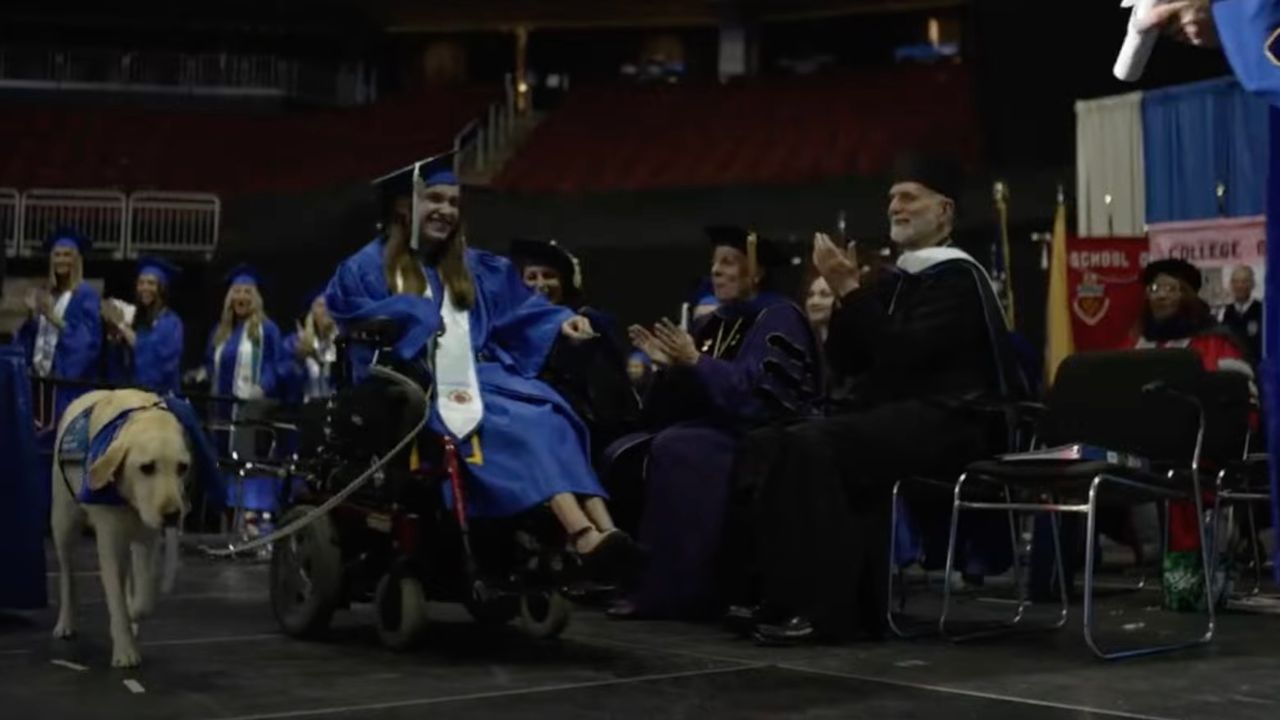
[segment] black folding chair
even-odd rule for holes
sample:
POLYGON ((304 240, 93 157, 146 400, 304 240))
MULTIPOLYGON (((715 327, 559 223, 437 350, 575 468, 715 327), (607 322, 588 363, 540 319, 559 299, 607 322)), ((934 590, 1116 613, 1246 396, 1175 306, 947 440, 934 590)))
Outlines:
MULTIPOLYGON (((1205 390, 1210 388, 1199 356, 1187 348, 1076 354, 1060 366, 1041 425, 1040 436, 1044 448, 1082 447, 1079 459, 1048 459, 1046 451, 1016 454, 971 464, 955 486, 940 628, 945 633, 951 602, 951 577, 956 551, 956 532, 961 512, 971 509, 1053 513, 1077 513, 1087 516, 1084 589, 1084 638, 1093 653, 1106 660, 1164 652, 1209 643, 1213 636, 1215 620, 1210 581, 1205 583, 1206 626, 1197 637, 1176 643, 1111 650, 1101 648, 1095 634, 1095 575, 1098 507, 1129 506, 1155 501, 1183 500, 1195 503, 1203 574, 1212 579, 1211 552, 1206 543, 1201 479, 1209 409, 1216 420, 1231 411, 1225 403, 1204 403, 1205 390), (995 501, 989 499, 992 492, 1007 492, 1011 500, 995 501)), ((1054 522, 1056 559, 1061 583, 1062 554, 1054 522)))
MULTIPOLYGON (((930 621, 914 620, 907 615, 908 582, 897 556, 899 516, 905 502, 945 502, 954 498, 956 482, 953 478, 911 476, 895 482, 892 491, 888 593, 886 618, 888 627, 898 638, 911 639, 939 634, 955 642, 1017 630, 1056 629, 1065 625, 1068 614, 1068 597, 1064 588, 1056 619, 1047 625, 1023 625, 1027 610, 1031 604, 1027 596, 1027 583, 1023 576, 1023 553, 1019 541, 1019 526, 1013 509, 1007 511, 1010 543, 1012 580, 1016 595, 1012 614, 1007 620, 983 621, 961 633, 953 632, 939 617, 930 621)), ((1035 442, 1036 425, 1044 410, 1043 404, 1029 402, 973 403, 971 408, 977 416, 987 418, 1004 436, 998 443, 1006 453, 1029 449, 1035 442)), ((1008 488, 984 487, 990 501, 1012 503, 1012 497, 1008 488)), ((1062 567, 1059 563, 1059 587, 1063 586, 1062 567)), ((993 602, 1008 602, 1004 599, 981 598, 993 602)))

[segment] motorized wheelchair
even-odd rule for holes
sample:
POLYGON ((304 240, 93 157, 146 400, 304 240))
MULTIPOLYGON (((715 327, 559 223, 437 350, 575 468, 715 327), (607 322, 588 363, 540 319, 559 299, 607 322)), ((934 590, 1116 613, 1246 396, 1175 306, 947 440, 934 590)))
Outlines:
POLYGON ((469 519, 465 513, 467 486, 464 456, 470 452, 425 427, 431 389, 428 369, 401 364, 390 349, 398 335, 393 322, 373 321, 348 329, 341 340, 340 357, 348 358, 352 347, 374 348, 369 377, 351 382, 351 367, 339 369, 339 391, 327 401, 306 406, 300 426, 300 444, 293 470, 304 481, 291 483, 280 527, 283 534, 310 516, 305 525, 275 542, 270 565, 270 595, 273 612, 287 635, 312 638, 323 633, 336 610, 361 602, 373 602, 380 639, 397 650, 418 644, 427 626, 426 601, 461 603, 481 624, 504 624, 516 619, 521 630, 533 638, 557 637, 569 622, 570 606, 561 591, 575 581, 576 560, 567 553, 564 532, 547 510, 541 508, 507 520, 469 519), (443 490, 447 484, 452 489, 453 507, 446 505, 443 490))

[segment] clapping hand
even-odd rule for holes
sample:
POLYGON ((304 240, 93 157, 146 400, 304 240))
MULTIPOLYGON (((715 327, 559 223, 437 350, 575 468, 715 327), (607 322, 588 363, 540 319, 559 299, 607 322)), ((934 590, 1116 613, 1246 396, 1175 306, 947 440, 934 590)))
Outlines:
POLYGON ((814 238, 813 263, 818 272, 826 281, 837 297, 842 297, 859 288, 861 284, 861 272, 853 255, 852 247, 844 249, 839 248, 826 233, 816 233, 814 238))
POLYGON ((672 359, 665 351, 655 336, 647 329, 639 325, 633 325, 628 328, 628 335, 632 344, 651 358, 654 363, 661 366, 672 366, 672 359))
POLYGON ((700 354, 692 337, 688 332, 672 323, 669 319, 663 318, 654 326, 653 334, 663 353, 669 357, 674 364, 691 366, 697 363, 700 354))

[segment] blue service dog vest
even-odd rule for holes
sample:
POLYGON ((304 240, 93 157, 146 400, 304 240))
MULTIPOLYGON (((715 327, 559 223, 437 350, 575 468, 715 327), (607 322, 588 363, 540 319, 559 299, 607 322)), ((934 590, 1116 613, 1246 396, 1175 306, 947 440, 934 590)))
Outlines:
POLYGON ((89 406, 76 415, 66 426, 57 455, 61 463, 71 461, 79 463, 83 469, 80 488, 74 492, 77 501, 83 504, 104 505, 122 505, 127 504, 114 483, 109 483, 100 489, 93 490, 88 483, 88 468, 102 456, 117 436, 120 429, 135 409, 122 412, 101 428, 98 433, 90 437, 89 430, 89 420, 93 407, 89 406))

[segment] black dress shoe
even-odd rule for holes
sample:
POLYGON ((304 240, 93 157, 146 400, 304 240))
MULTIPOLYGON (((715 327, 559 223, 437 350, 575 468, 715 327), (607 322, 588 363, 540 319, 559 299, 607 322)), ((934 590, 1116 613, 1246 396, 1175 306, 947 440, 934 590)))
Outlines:
POLYGON ((792 646, 815 641, 818 637, 811 621, 803 616, 794 616, 779 624, 763 624, 757 625, 753 633, 753 638, 757 644, 765 646, 774 646, 781 647, 792 646))

